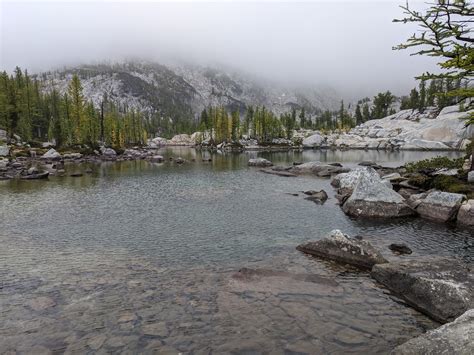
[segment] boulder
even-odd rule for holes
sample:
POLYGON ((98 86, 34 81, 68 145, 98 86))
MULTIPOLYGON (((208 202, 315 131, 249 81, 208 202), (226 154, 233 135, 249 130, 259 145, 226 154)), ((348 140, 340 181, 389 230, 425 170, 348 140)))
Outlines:
POLYGON ((457 216, 457 222, 462 225, 467 226, 474 227, 474 199, 471 199, 463 203, 459 209, 457 216))
POLYGON ((351 196, 347 199, 343 205, 343 210, 346 214, 357 217, 364 217, 375 218, 373 217, 388 218, 401 217, 414 215, 414 211, 406 204, 402 196, 386 185, 386 184, 372 168, 367 168, 366 172, 361 172, 358 179, 351 196))
POLYGON ((45 142, 41 143, 42 148, 51 148, 56 146, 56 144, 53 140, 53 142, 45 142))
POLYGON ((422 198, 420 202, 416 207, 416 211, 421 217, 431 219, 436 221, 445 222, 452 220, 455 218, 458 211, 465 196, 461 194, 438 191, 432 191, 427 194, 425 198, 422 198))
POLYGON ((168 141, 167 139, 161 137, 158 137, 148 140, 148 146, 151 148, 158 148, 161 146, 167 145, 168 141))
POLYGON ((10 152, 10 148, 6 145, 0 145, 0 157, 7 156, 8 156, 10 152))
POLYGON ((439 257, 427 257, 425 258, 394 262, 388 264, 376 265, 372 268, 371 276, 413 307, 421 312, 442 323, 449 322, 474 306, 474 274, 468 265, 456 259, 439 257))
POLYGON ((46 153, 42 155, 41 159, 57 160, 61 159, 61 155, 53 148, 50 148, 46 153))
POLYGON ((467 355, 474 354, 474 309, 470 309, 453 321, 410 340, 394 349, 390 355, 407 355, 430 354, 463 354, 467 355))
POLYGON ((168 145, 176 145, 181 146, 194 145, 196 142, 187 134, 177 134, 179 135, 175 135, 172 139, 167 142, 168 145))
POLYGON ((468 173, 467 181, 470 183, 474 183, 474 170, 469 172, 468 173))
POLYGON ((8 139, 7 131, 2 129, 0 129, 0 142, 6 142, 8 139))
POLYGON ((38 169, 36 167, 32 167, 28 169, 27 174, 30 175, 36 174, 39 173, 38 169))
MULTIPOLYGON (((352 191, 355 187, 361 175, 373 175, 375 179, 380 176, 374 171, 376 170, 365 167, 358 167, 346 173, 341 173, 335 176, 331 181, 331 185, 337 188, 344 189, 348 189, 352 191)), ((389 188, 392 188, 392 184, 391 184, 389 179, 385 179, 381 181, 389 188)))
POLYGON ((324 140, 324 138, 318 133, 317 133, 303 139, 302 144, 304 148, 311 148, 320 147, 324 140))
POLYGON ((183 158, 179 157, 174 160, 177 164, 183 164, 185 161, 183 158))
POLYGON ((248 162, 248 166, 266 167, 271 166, 274 164, 270 161, 266 159, 262 158, 256 158, 254 159, 250 159, 248 162))
POLYGON ((68 153, 63 155, 63 158, 66 159, 72 159, 70 160, 78 159, 82 158, 83 155, 81 153, 75 152, 77 153, 68 153))
POLYGON ((303 244, 297 246, 297 250, 326 259, 333 260, 341 263, 348 264, 364 269, 371 269, 376 264, 385 263, 388 261, 367 241, 362 239, 352 238, 344 234, 339 230, 333 230, 328 237, 314 242, 310 242, 303 244))
POLYGON ((116 157, 117 154, 115 150, 111 148, 108 148, 103 146, 100 148, 100 152, 103 156, 110 157, 116 157))

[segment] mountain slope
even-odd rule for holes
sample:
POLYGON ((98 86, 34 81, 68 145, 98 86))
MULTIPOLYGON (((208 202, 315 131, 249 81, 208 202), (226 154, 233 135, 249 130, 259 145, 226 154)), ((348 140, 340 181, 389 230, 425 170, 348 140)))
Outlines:
POLYGON ((326 88, 297 89, 280 87, 274 84, 256 80, 240 73, 234 73, 220 69, 188 65, 180 65, 165 66, 160 64, 147 62, 131 62, 118 64, 86 65, 40 74, 45 90, 50 90, 53 86, 64 93, 73 74, 78 74, 82 83, 85 96, 99 106, 104 94, 122 106, 132 107, 144 112, 157 113, 164 117, 195 118, 206 106, 224 106, 230 110, 240 110, 242 113, 247 105, 263 105, 277 113, 287 112, 294 107, 298 109, 304 107, 309 115, 315 115, 323 109, 337 109, 339 97, 334 90, 326 88))

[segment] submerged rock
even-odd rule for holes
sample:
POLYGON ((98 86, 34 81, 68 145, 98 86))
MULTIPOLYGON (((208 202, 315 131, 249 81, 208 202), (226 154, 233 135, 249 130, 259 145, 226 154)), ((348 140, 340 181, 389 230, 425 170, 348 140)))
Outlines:
POLYGON ((371 269, 375 264, 386 263, 387 261, 367 240, 352 238, 344 234, 339 230, 333 230, 328 237, 318 241, 305 243, 297 246, 297 250, 323 258, 333 260, 340 263, 349 264, 364 269, 371 269))
POLYGON ((303 193, 309 197, 304 198, 307 200, 312 201, 318 204, 324 204, 324 203, 328 198, 328 197, 327 193, 323 190, 318 191, 310 190, 308 191, 306 191, 303 193))
POLYGON ((433 191, 428 193, 425 198, 422 198, 416 208, 416 212, 422 217, 442 222, 446 222, 455 218, 458 211, 465 196, 461 194, 438 191, 433 191))
POLYGON ((271 166, 274 164, 270 161, 266 159, 262 158, 256 158, 254 159, 250 159, 248 162, 248 166, 266 167, 271 166))
POLYGON ((357 217, 371 217, 390 218, 414 215, 414 211, 406 204, 402 196, 386 185, 386 184, 372 168, 368 168, 365 172, 361 170, 357 182, 351 195, 343 205, 343 210, 346 214, 357 217))
POLYGON ((314 162, 309 162, 293 166, 290 171, 296 174, 313 174, 321 177, 330 176, 334 174, 338 174, 350 171, 350 169, 323 163, 316 161, 314 162))
POLYGON ((437 257, 431 257, 423 259, 394 262, 388 264, 376 265, 372 268, 371 276, 379 282, 388 288, 414 308, 436 320, 443 323, 451 321, 474 306, 474 274, 468 265, 461 262, 456 259, 437 257))
POLYGON ((164 160, 163 156, 159 155, 156 155, 152 156, 149 160, 154 163, 162 163, 164 160))
POLYGON ((395 348, 390 355, 407 355, 430 354, 474 354, 474 308, 466 312, 452 322, 412 339, 405 343, 395 348))

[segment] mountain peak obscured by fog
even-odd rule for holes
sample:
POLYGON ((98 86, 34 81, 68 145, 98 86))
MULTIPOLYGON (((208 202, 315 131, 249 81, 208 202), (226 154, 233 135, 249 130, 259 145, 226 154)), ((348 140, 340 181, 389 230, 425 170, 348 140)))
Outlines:
POLYGON ((392 19, 403 15, 399 6, 405 1, 381 1, 361 2, 357 1, 253 2, 200 2, 133 1, 123 2, 96 1, 54 2, 35 1, 31 2, 3 1, 1 5, 1 68, 10 71, 17 65, 35 72, 87 63, 128 60, 139 58, 169 64, 175 61, 208 66, 224 66, 275 82, 309 87, 325 85, 336 88, 346 96, 355 98, 373 94, 378 91, 390 90, 397 94, 406 93, 414 84, 414 76, 435 67, 433 59, 420 57, 410 57, 408 52, 392 51, 391 47, 405 40, 417 28, 392 23, 392 19))

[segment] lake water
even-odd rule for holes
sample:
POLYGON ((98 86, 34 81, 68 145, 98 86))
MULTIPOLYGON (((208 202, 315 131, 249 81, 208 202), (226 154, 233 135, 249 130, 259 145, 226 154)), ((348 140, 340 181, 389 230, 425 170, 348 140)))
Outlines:
POLYGON ((66 167, 68 172, 92 168, 93 172, 80 177, 52 177, 47 181, 0 181, 0 351, 59 353, 67 352, 184 353, 292 354, 307 353, 385 353, 396 345, 438 325, 400 302, 364 273, 306 256, 294 250, 299 243, 320 238, 337 228, 351 235, 363 235, 379 248, 388 259, 396 260, 386 246, 403 240, 415 251, 407 259, 429 254, 453 255, 469 262, 474 260, 474 237, 469 231, 414 218, 390 221, 358 221, 348 218, 335 203, 334 192, 327 179, 308 177, 287 178, 265 174, 247 166, 248 159, 259 155, 279 164, 319 160, 353 166, 364 160, 373 160, 382 165, 393 166, 440 154, 457 157, 458 153, 350 151, 318 151, 228 154, 212 154, 213 162, 201 162, 211 154, 188 148, 166 148, 160 152, 165 158, 180 156, 190 161, 182 165, 172 163, 152 164, 142 161, 118 162, 66 167), (300 191, 326 189, 330 198, 323 206, 304 200, 300 191), (240 268, 257 269, 250 277, 238 275, 240 268))

